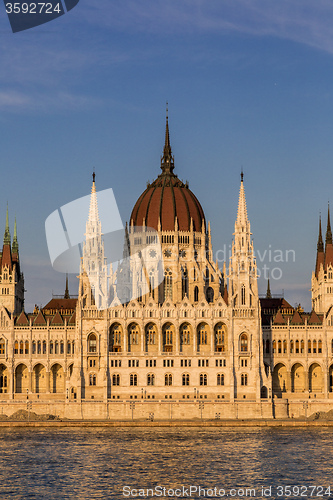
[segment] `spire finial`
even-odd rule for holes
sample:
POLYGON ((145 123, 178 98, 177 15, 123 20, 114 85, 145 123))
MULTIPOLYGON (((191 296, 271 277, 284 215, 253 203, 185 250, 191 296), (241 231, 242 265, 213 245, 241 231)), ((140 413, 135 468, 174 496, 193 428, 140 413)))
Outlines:
POLYGON ((95 179, 96 175, 95 173, 95 169, 94 167, 92 176, 93 180, 93 183, 95 183, 95 179))
POLYGON ((241 173, 241 181, 242 183, 244 179, 244 175, 243 168, 242 166, 241 173))
POLYGON ((174 167, 174 159, 173 159, 171 147, 170 142, 169 128, 168 119, 168 103, 167 101, 166 108, 166 125, 165 138, 165 142, 162 159, 161 160, 161 168, 163 173, 166 174, 172 174, 174 167))
POLYGON ((268 276, 267 287, 266 298, 268 299, 272 298, 270 287, 270 281, 268 276))
POLYGON ((18 253, 18 247, 17 230, 17 226, 16 217, 15 215, 14 227, 14 231, 12 247, 12 252, 14 253, 18 253))
POLYGON ((241 182, 239 194, 238 208, 237 215, 237 221, 235 222, 242 224, 246 224, 248 223, 248 219, 246 202, 244 186, 243 179, 243 171, 241 174, 241 182))
POLYGON ((326 240, 326 244, 332 244, 332 234, 330 220, 330 212, 329 201, 328 203, 328 216, 327 223, 326 240))
POLYGON ((64 299, 69 299, 70 297, 69 293, 68 280, 68 275, 66 272, 66 286, 65 290, 64 299))
POLYGON ((6 219, 6 223, 4 237, 4 244, 10 244, 11 242, 10 232, 9 227, 8 207, 8 203, 7 201, 6 219))
POLYGON ((321 212, 319 215, 319 231, 317 247, 317 251, 319 252, 323 252, 324 250, 324 248, 322 236, 321 216, 321 212))

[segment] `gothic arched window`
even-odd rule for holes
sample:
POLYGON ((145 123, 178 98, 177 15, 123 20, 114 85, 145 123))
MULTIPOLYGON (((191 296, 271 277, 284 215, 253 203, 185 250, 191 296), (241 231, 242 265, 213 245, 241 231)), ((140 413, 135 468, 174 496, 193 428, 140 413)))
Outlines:
POLYGON ((247 352, 248 350, 248 338, 246 334, 244 333, 243 333, 240 338, 240 348, 241 352, 247 352))
POLYGON ((172 272, 170 268, 166 268, 165 272, 164 273, 165 276, 164 281, 164 297, 165 301, 168 297, 171 301, 173 299, 172 280, 172 272))
POLYGON ((241 304, 244 305, 245 305, 246 302, 245 297, 245 287, 246 286, 242 285, 241 290, 241 304))
POLYGON ((96 353, 97 351, 97 338, 95 334, 93 333, 91 333, 88 338, 88 352, 91 353, 96 353))

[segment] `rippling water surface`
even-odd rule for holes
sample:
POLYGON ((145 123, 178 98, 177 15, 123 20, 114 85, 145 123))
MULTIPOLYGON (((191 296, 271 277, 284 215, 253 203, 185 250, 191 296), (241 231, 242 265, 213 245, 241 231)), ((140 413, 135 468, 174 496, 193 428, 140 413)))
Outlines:
MULTIPOLYGON (((123 487, 128 484, 132 489, 161 487, 172 488, 194 485, 206 488, 223 488, 228 492, 232 488, 256 488, 256 498, 263 498, 260 487, 273 485, 271 498, 287 498, 287 494, 277 497, 277 485, 331 485, 332 495, 326 494, 320 498, 333 498, 333 430, 325 429, 235 429, 168 429, 164 428, 130 429, 65 429, 58 430, 28 429, 0 429, 0 499, 112 499, 135 498, 123 496, 123 487)), ((294 495, 293 498, 319 498, 317 490, 311 495, 309 489, 306 496, 294 495)), ((197 494, 187 498, 200 498, 197 494)))

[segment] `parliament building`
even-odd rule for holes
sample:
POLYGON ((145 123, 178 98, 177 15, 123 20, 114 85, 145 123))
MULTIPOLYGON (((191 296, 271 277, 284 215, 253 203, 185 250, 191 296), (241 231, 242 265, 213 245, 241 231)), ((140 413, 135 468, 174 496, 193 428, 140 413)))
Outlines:
POLYGON ((114 271, 105 258, 104 241, 98 210, 95 175, 93 181, 78 281, 78 295, 74 298, 69 295, 68 286, 62 298, 53 297, 45 306, 30 312, 24 311, 24 279, 21 271, 16 224, 11 238, 7 215, 0 265, 0 404, 3 412, 9 414, 29 403, 36 411, 54 413, 67 418, 202 418, 293 417, 333 408, 333 248, 329 212, 324 243, 320 221, 316 263, 312 278, 312 312, 293 307, 283 298, 272 298, 269 287, 264 298, 258 295, 257 268, 246 202, 243 173, 241 179, 231 256, 221 269, 213 259, 210 224, 196 195, 176 176, 167 118, 165 140, 159 175, 146 188, 135 204, 125 231, 124 256, 139 255, 137 246, 148 245, 157 238, 161 249, 163 268, 159 268, 148 260, 138 269, 136 259, 114 271), (147 287, 138 286, 144 280, 147 287))

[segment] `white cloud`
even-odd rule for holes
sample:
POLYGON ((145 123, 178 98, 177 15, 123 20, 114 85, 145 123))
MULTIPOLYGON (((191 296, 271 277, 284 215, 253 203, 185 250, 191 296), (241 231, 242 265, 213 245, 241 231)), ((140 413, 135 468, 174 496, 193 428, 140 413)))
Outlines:
POLYGON ((87 6, 81 11, 80 15, 86 22, 104 26, 108 26, 125 31, 142 32, 167 35, 190 32, 199 33, 211 32, 218 33, 237 31, 258 36, 273 36, 291 40, 333 53, 333 2, 326 0, 281 0, 276 1, 270 0, 167 0, 124 0, 110 4, 109 0, 101 0, 91 7, 87 6))

